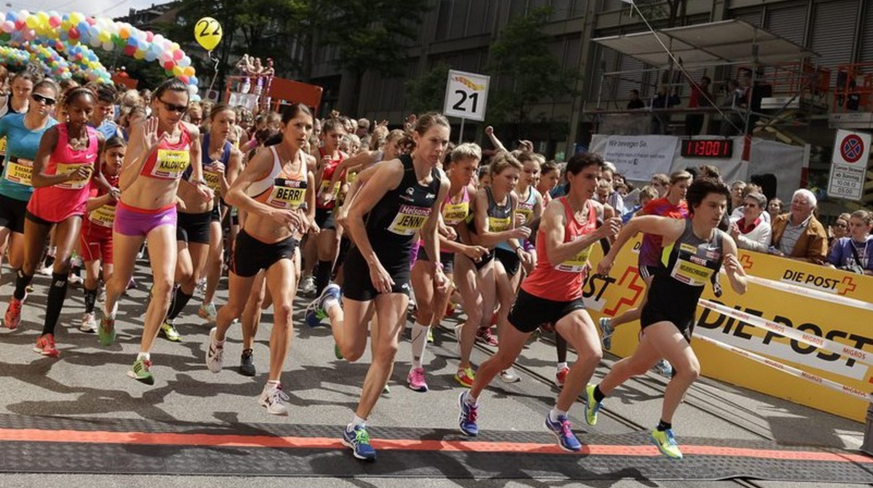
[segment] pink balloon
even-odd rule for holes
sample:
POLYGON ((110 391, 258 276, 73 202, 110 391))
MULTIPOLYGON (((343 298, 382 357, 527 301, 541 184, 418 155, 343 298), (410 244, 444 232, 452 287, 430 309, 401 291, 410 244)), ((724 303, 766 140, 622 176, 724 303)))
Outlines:
POLYGON ((152 42, 154 39, 154 35, 151 31, 147 31, 146 34, 146 41, 148 42, 152 42))
POLYGON ((1 30, 6 33, 10 33, 14 31, 15 29, 15 24, 11 21, 4 21, 0 27, 1 30))
POLYGON ((50 17, 49 21, 49 25, 54 28, 56 28, 61 25, 61 21, 60 17, 50 17))
POLYGON ((184 57, 184 53, 180 50, 177 50, 173 52, 173 58, 175 61, 179 61, 180 60, 184 57))

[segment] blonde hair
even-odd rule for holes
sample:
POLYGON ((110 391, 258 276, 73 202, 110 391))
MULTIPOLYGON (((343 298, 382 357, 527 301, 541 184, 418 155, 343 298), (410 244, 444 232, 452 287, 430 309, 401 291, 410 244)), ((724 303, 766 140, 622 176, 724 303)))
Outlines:
POLYGON ((509 153, 505 152, 500 152, 493 160, 490 165, 491 177, 498 175, 508 168, 513 168, 520 171, 523 169, 523 165, 513 156, 509 153))
POLYGON ((470 159, 481 160, 482 156, 481 147, 474 143, 463 143, 456 147, 451 153, 451 162, 457 162, 466 159, 470 159))

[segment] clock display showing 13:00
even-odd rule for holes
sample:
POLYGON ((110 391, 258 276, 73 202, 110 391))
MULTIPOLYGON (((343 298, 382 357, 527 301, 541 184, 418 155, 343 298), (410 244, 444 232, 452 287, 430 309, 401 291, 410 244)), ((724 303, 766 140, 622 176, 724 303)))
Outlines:
POLYGON ((681 156, 688 158, 731 158, 733 151, 733 140, 729 139, 712 139, 710 140, 683 140, 681 147, 681 156))

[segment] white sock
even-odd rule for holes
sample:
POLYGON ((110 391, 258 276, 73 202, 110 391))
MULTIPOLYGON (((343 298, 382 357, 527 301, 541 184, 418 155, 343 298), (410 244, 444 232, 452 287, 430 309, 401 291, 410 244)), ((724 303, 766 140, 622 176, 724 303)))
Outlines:
POLYGON ((568 363, 566 362, 559 362, 557 365, 557 371, 560 371, 565 368, 568 368, 568 363))
POLYGON ((478 406, 478 399, 473 397, 468 391, 465 396, 464 400, 467 405, 475 407, 478 406))
POLYGON ((549 411, 549 420, 552 422, 557 422, 558 417, 564 415, 562 416, 567 416, 567 411, 564 411, 560 410, 556 407, 555 407, 549 411))
POLYGON ((324 303, 323 308, 325 312, 325 313, 329 313, 329 310, 335 306, 340 306, 339 301, 336 299, 332 297, 328 298, 324 301, 324 303))
POLYGON ((148 352, 139 352, 137 357, 137 361, 141 359, 145 361, 150 361, 150 353, 148 352))
POLYGON ((424 353, 427 346, 427 338, 429 326, 422 325, 416 322, 413 326, 411 335, 412 353, 412 369, 418 368, 422 368, 422 362, 424 353))
POLYGON ((106 307, 106 303, 104 303, 104 315, 110 319, 115 319, 117 313, 118 307, 118 302, 117 299, 113 306, 111 311, 107 310, 106 307))
POLYGON ((269 380, 265 383, 264 390, 265 392, 274 390, 279 388, 280 386, 280 381, 276 380, 269 380))
POLYGON ((361 418, 356 415, 353 418, 352 422, 349 424, 348 429, 350 431, 356 426, 360 425, 361 426, 365 426, 366 424, 366 420, 361 418))

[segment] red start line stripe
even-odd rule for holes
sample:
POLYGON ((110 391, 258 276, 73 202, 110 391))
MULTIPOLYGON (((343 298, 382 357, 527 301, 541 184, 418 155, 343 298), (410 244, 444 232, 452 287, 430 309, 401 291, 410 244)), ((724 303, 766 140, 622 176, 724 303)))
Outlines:
MULTIPOLYGON (((220 434, 194 434, 55 430, 15 429, 0 429, 0 441, 9 442, 93 443, 100 444, 194 446, 217 447, 308 449, 344 449, 339 439, 320 437, 287 437, 220 434)), ((524 453, 640 457, 657 457, 662 455, 655 446, 643 445, 584 445, 581 453, 567 453, 554 444, 466 441, 450 441, 389 439, 372 441, 374 448, 382 450, 485 453, 524 453)), ((790 461, 816 461, 873 464, 873 458, 858 454, 817 451, 776 450, 694 445, 682 445, 683 454, 690 455, 759 458, 790 461)))

